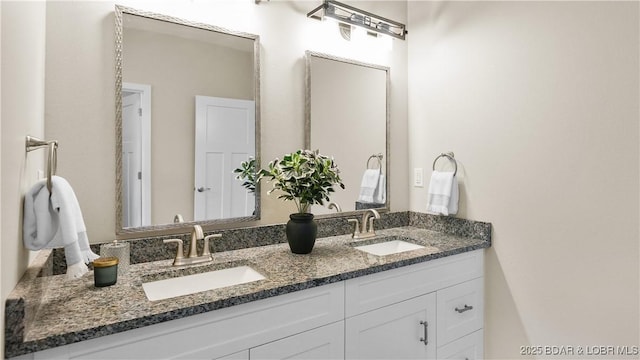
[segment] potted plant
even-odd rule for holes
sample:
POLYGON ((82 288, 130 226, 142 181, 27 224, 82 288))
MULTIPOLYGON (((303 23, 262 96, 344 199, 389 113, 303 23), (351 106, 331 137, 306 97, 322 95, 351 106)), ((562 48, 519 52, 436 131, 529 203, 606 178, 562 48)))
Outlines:
POLYGON ((258 172, 257 181, 264 177, 273 183, 273 187, 268 193, 270 194, 277 190, 282 193, 278 198, 294 201, 299 212, 290 215, 290 219, 287 223, 286 232, 288 242, 293 253, 306 254, 311 252, 315 243, 317 232, 317 225, 313 219, 314 215, 309 212, 311 206, 315 204, 323 205, 325 201, 329 201, 335 185, 339 185, 343 190, 345 187, 340 177, 338 168, 333 159, 320 154, 318 150, 299 150, 293 153, 284 155, 281 160, 277 158, 269 163, 267 169, 263 169, 258 172))

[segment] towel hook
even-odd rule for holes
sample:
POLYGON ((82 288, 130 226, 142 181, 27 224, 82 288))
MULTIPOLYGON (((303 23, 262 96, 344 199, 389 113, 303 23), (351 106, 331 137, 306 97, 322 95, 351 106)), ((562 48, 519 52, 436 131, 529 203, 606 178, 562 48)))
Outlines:
POLYGON ((445 157, 452 161, 454 165, 454 177, 457 173, 457 162, 454 157, 454 153, 452 152, 448 152, 446 153, 442 153, 436 157, 433 163, 432 169, 435 170, 436 163, 440 158, 445 157))
POLYGON ((369 157, 367 161, 367 165, 366 168, 369 169, 370 160, 374 158, 376 158, 378 163, 378 167, 381 171, 382 167, 382 160, 383 156, 382 153, 377 153, 379 154, 374 154, 369 157))
POLYGON ((47 171, 47 180, 46 184, 50 194, 51 194, 52 190, 52 177, 56 174, 57 168, 57 152, 58 142, 55 140, 48 141, 27 135, 25 147, 27 152, 46 147, 48 148, 47 171))

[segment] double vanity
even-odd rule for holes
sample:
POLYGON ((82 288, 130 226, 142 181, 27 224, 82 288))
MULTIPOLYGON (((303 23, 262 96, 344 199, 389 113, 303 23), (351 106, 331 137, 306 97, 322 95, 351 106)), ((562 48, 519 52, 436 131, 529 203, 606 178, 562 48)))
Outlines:
MULTIPOLYGON (((310 255, 293 255, 281 238, 272 244, 213 253, 213 262, 186 266, 173 266, 171 259, 134 264, 112 287, 94 288, 91 275, 76 281, 67 281, 64 275, 41 276, 50 260, 50 252, 43 252, 18 285, 7 301, 6 356, 33 359, 120 358, 236 358, 241 359, 302 357, 323 358, 446 358, 452 356, 471 359, 482 357, 483 291, 483 249, 490 246, 491 224, 412 213, 400 213, 409 225, 378 230, 375 237, 357 240, 348 234, 319 238, 310 255), (182 293, 185 287, 209 285, 182 293)), ((381 219, 397 216, 392 212, 381 219)))

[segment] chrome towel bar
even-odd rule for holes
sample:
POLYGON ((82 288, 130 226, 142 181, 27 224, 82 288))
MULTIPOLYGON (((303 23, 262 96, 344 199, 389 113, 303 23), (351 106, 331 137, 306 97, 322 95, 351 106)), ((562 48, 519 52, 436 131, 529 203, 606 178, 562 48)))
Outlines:
POLYGON ((57 154, 58 142, 55 140, 48 141, 44 140, 31 136, 27 135, 26 140, 25 146, 27 152, 46 147, 48 148, 47 169, 47 188, 51 195, 52 187, 52 176, 56 174, 57 166, 57 154))

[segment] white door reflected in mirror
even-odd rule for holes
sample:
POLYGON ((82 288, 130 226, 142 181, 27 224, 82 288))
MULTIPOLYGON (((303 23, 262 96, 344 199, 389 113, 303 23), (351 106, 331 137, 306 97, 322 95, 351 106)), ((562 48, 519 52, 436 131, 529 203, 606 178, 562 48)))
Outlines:
POLYGON ((123 227, 129 227, 150 226, 150 186, 151 181, 150 174, 150 107, 151 87, 147 85, 130 83, 124 83, 122 94, 122 173, 123 195, 123 227))
POLYGON ((255 157, 255 101, 204 96, 196 96, 195 184, 194 189, 194 221, 251 216, 255 209, 255 195, 242 187, 240 181, 236 180, 233 171, 242 162, 255 157))

